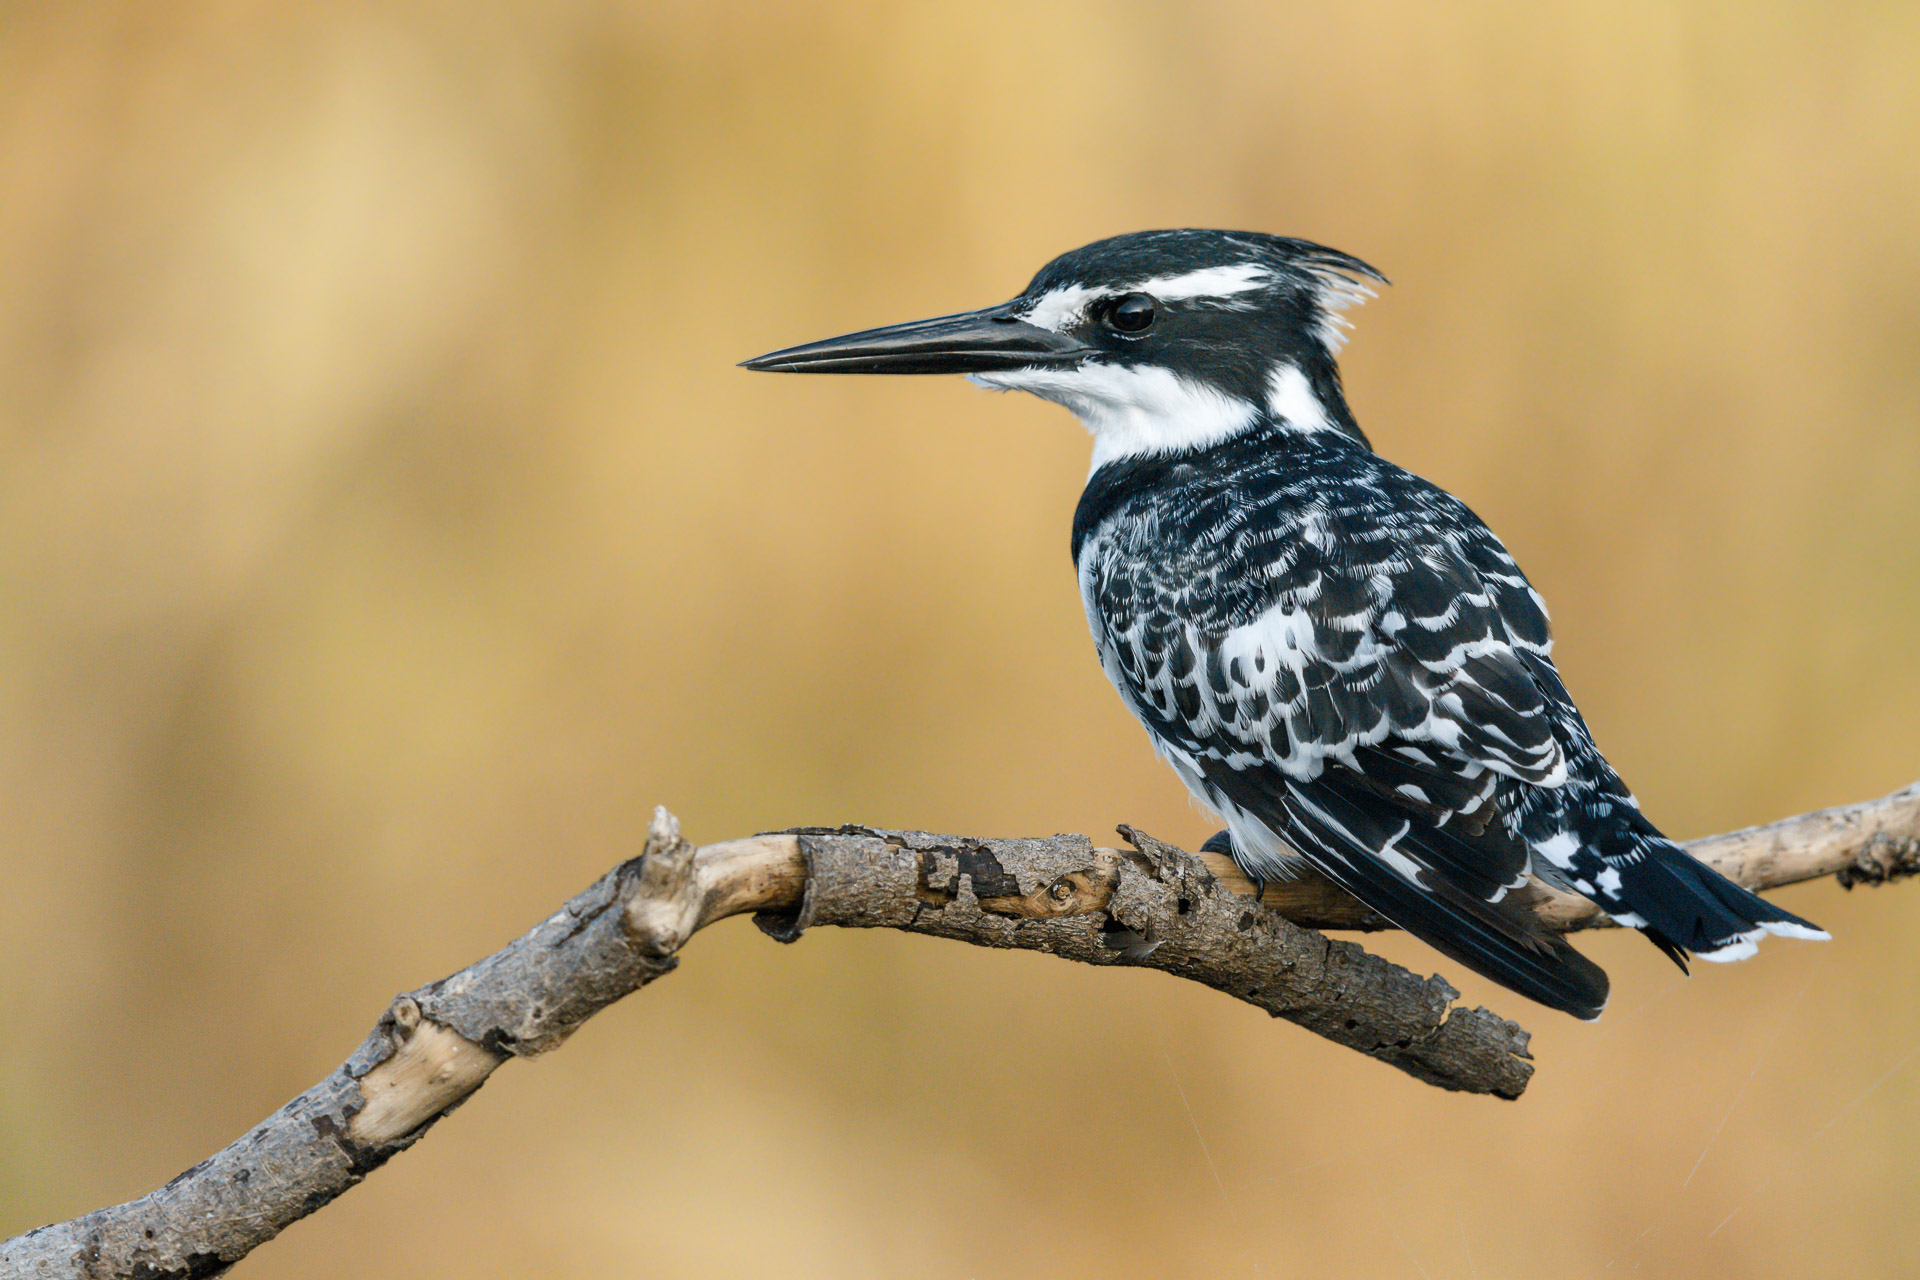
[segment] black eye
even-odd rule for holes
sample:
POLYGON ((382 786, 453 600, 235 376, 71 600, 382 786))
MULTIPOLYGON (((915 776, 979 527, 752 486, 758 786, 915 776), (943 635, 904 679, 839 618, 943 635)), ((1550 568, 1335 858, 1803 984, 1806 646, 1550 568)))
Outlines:
POLYGON ((1110 307, 1105 318, 1109 327, 1127 333, 1140 333, 1152 326, 1157 314, 1157 304, 1151 296, 1139 292, 1122 297, 1110 307))

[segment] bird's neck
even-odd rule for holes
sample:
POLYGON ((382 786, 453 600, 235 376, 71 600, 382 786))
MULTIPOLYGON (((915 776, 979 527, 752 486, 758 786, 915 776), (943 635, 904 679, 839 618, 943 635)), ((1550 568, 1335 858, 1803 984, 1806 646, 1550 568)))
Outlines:
POLYGON ((1304 431, 1265 412, 1228 437, 1204 445, 1156 452, 1139 452, 1097 463, 1087 480, 1074 514, 1071 551, 1077 564, 1086 541, 1107 518, 1144 502, 1150 510, 1163 501, 1181 504, 1237 488, 1253 477, 1300 475, 1349 467, 1356 455, 1372 454, 1356 426, 1351 431, 1330 429, 1304 431))
POLYGON ((1364 449, 1371 446, 1347 405, 1338 366, 1330 356, 1314 351, 1297 360, 1275 366, 1267 375, 1265 408, 1271 425, 1279 431, 1313 435, 1330 433, 1348 437, 1364 449))
POLYGON ((1337 367, 1328 357, 1284 361, 1247 377, 1243 385, 1231 389, 1180 375, 1165 368, 1104 368, 1075 373, 1075 385, 1050 395, 1072 409, 1095 437, 1089 476, 1109 467, 1139 460, 1197 455, 1246 437, 1329 436, 1345 438, 1363 449, 1370 446, 1345 401, 1337 367))

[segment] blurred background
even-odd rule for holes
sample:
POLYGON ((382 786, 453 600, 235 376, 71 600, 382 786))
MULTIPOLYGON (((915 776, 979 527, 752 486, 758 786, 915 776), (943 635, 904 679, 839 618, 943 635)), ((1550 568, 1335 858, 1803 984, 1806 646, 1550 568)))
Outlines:
MULTIPOLYGON (((1920 8, 1910 4, 1034 4, 63 2, 0 9, 0 1017, 0 1235, 140 1194, 226 1142, 338 1063, 395 994, 493 950, 637 846, 659 801, 699 840, 843 820, 980 834, 1108 833, 1121 820, 1190 845, 1210 831, 1108 689, 1090 652, 1066 546, 1088 442, 1063 410, 945 380, 782 379, 737 371, 738 359, 804 339, 1003 300, 1055 253, 1124 229, 1199 224, 1306 235, 1372 260, 1397 282, 1357 317, 1345 368, 1355 409, 1381 451, 1463 495, 1500 531, 1554 606, 1563 669, 1607 750, 1656 818, 1683 838, 1875 796, 1920 777, 1920 8)), ((1583 942, 1615 976, 1613 1009, 1588 1027, 1451 972, 1451 979, 1535 1031, 1539 1077, 1517 1104, 1441 1094, 1196 986, 899 936, 812 935, 784 950, 737 922, 698 937, 680 973, 603 1016, 554 1057, 513 1065, 422 1145, 243 1265, 254 1276, 791 1275, 795 1277, 1889 1275, 1920 1271, 1909 1215, 1920 1087, 1920 888, 1844 893, 1827 882, 1780 895, 1837 936, 1682 980, 1638 938, 1583 942)), ((1426 972, 1441 960, 1389 938, 1379 948, 1426 972)))

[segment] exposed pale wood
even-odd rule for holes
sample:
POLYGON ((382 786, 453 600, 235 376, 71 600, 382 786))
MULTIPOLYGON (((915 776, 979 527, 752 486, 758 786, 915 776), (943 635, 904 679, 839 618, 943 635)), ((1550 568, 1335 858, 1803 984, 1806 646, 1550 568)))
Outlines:
POLYGON ((400 997, 388 1014, 389 1034, 396 1047, 392 1055, 369 1071, 358 1083, 365 1105, 352 1117, 346 1132, 353 1141, 374 1148, 391 1144, 418 1129, 477 1089, 506 1056, 485 1048, 436 1023, 422 1020, 418 1006, 409 997, 400 997))
MULTIPOLYGON (((758 836, 694 849, 665 810, 657 811, 642 856, 620 865, 509 946, 440 981, 397 998, 359 1048, 335 1071, 235 1142, 146 1196, 0 1243, 0 1277, 135 1277, 176 1280, 214 1275, 363 1179, 481 1086, 500 1062, 550 1051, 599 1010, 674 968, 679 950, 700 927, 746 912, 771 936, 791 942, 812 926, 888 927, 986 946, 1043 951, 1092 964, 1148 966, 1203 983, 1442 1088, 1517 1097, 1533 1072, 1524 1029, 1483 1009, 1458 1009, 1454 989, 1302 927, 1379 928, 1386 924, 1323 880, 1267 885, 1263 910, 1228 859, 1189 854, 1123 827, 1132 848, 1096 848, 1083 836, 991 841, 853 827, 758 836)), ((1845 883, 1880 882, 1920 873, 1920 783, 1876 802, 1821 812, 1697 842, 1689 848, 1736 880, 1763 889, 1834 873, 1845 883)), ((1581 928, 1602 922, 1587 904, 1544 893, 1536 906, 1558 928, 1581 928)))

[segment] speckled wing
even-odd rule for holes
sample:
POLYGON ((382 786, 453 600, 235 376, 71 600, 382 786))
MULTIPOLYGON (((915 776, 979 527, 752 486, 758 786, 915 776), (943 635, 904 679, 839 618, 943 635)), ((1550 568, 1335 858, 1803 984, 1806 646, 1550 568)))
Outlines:
POLYGON ((1497 541, 1472 519, 1451 538, 1379 519, 1364 507, 1339 515, 1323 510, 1286 536, 1212 551, 1221 573, 1197 591, 1176 569, 1147 583, 1137 559, 1093 553, 1083 564, 1083 583, 1108 672, 1193 791, 1227 818, 1241 862, 1254 874, 1279 875, 1294 851, 1370 905, 1447 954, 1544 1002, 1590 1018, 1605 1004, 1606 975, 1501 900, 1529 871, 1529 848, 1498 819, 1496 797, 1501 786, 1559 787, 1568 763, 1554 729, 1554 708, 1531 672, 1550 644, 1539 601, 1497 541), (1227 600, 1226 581, 1260 584, 1226 609, 1196 610, 1190 602, 1227 600))
POLYGON ((1232 578, 1260 585, 1221 609, 1222 590, 1191 590, 1172 565, 1166 573, 1144 573, 1139 561, 1090 549, 1086 600, 1110 674, 1158 737, 1232 768, 1268 766, 1307 781, 1336 764, 1372 780, 1387 797, 1439 820, 1481 808, 1496 776, 1553 788, 1565 779, 1566 763, 1548 700, 1530 674, 1528 657, 1544 658, 1550 642, 1538 602, 1498 545, 1471 550, 1510 580, 1481 572, 1463 550, 1438 537, 1411 547, 1389 528, 1370 540, 1342 529, 1336 558, 1309 537, 1269 543, 1266 557, 1228 554, 1232 578), (1378 546, 1378 556, 1354 556, 1354 545, 1378 546))

